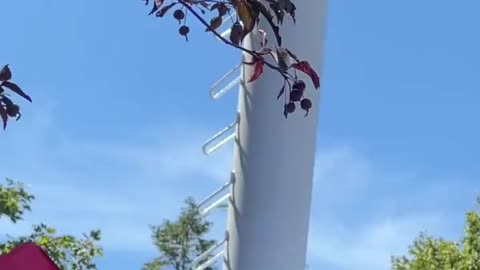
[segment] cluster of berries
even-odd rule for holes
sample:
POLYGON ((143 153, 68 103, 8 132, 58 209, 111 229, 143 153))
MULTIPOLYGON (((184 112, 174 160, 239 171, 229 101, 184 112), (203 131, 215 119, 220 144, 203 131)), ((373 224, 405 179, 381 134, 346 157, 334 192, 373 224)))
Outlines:
MULTIPOLYGON (((173 17, 181 23, 181 21, 185 19, 185 14, 183 10, 179 9, 178 9, 174 11, 173 16, 173 17)), ((180 35, 185 37, 188 41, 188 34, 190 33, 190 29, 188 26, 184 25, 182 25, 181 27, 180 25, 179 31, 178 29, 180 35)))
MULTIPOLYGON (((222 25, 223 21, 223 16, 225 16, 230 10, 225 3, 218 2, 213 5, 209 7, 210 11, 217 10, 218 12, 218 16, 213 17, 210 21, 209 27, 205 30, 207 32, 218 29, 222 25)), ((173 17, 180 22, 185 19, 186 15, 182 9, 178 9, 173 12, 173 17)), ((188 42, 188 35, 190 32, 190 28, 184 24, 179 27, 178 31, 180 35, 185 37, 188 42)), ((236 37, 230 37, 237 41, 233 43, 237 44, 241 41, 240 40, 241 33, 237 35, 238 31, 238 27, 239 23, 236 23, 232 29, 234 29, 233 34, 236 37)), ((243 30, 240 25, 240 30, 244 31, 243 30)), ((206 12, 202 9, 202 13, 206 12)))
POLYGON ((289 100, 286 103, 284 107, 284 116, 287 118, 289 114, 295 112, 297 106, 296 103, 300 103, 300 107, 306 112, 305 116, 307 116, 309 111, 312 107, 312 103, 310 99, 304 97, 304 93, 306 86, 305 82, 302 80, 298 80, 293 83, 289 96, 289 100))

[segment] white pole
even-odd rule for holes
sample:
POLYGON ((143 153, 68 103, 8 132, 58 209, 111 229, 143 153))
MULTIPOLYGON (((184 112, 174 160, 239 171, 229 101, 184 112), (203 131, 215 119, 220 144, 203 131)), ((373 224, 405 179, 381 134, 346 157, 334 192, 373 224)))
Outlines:
MULTIPOLYGON (((236 180, 232 188, 232 203, 229 208, 228 229, 228 242, 224 259, 224 270, 305 270, 306 255, 310 210, 317 131, 319 99, 319 90, 315 90, 309 78, 302 77, 308 86, 304 94, 312 100, 313 107, 308 116, 304 118, 304 112, 299 108, 285 120, 283 113, 283 97, 277 101, 276 97, 282 85, 283 80, 277 73, 266 67, 263 75, 255 83, 243 84, 240 88, 238 138, 234 153, 234 167, 236 180)), ((313 68, 321 75, 327 8, 327 0, 299 0, 294 2, 297 7, 296 13, 297 21, 296 26, 286 17, 282 31, 283 47, 291 50, 301 59, 309 61, 313 68)), ((270 45, 275 41, 266 20, 261 20, 259 28, 267 30, 270 45)), ((252 66, 243 66, 243 81, 248 81, 252 74, 252 66)), ((257 47, 257 42, 247 38, 244 44, 247 48, 257 47)))

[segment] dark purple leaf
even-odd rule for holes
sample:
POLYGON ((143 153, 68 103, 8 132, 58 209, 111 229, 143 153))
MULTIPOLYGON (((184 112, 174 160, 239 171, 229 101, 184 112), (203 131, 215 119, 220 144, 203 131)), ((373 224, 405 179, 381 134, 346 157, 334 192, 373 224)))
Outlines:
MULTIPOLYGON (((222 16, 226 15, 229 10, 225 3, 223 3, 217 2, 210 7, 210 11, 212 11, 216 9, 218 12, 219 16, 222 16)), ((208 6, 205 7, 208 8, 208 6)), ((204 3, 203 1, 202 3, 204 3)))
POLYGON ((3 96, 2 97, 0 100, 1 101, 4 103, 7 108, 13 105, 14 105, 13 101, 8 98, 9 97, 3 96))
POLYGON ((280 35, 279 28, 273 21, 273 16, 267 9, 263 4, 258 1, 252 1, 250 4, 252 5, 253 9, 257 11, 257 13, 261 13, 263 15, 270 25, 275 35, 278 46, 281 47, 282 41, 282 39, 280 35))
POLYGON ((254 66, 254 70, 252 76, 248 82, 248 83, 252 82, 256 80, 260 77, 263 72, 263 68, 264 64, 263 61, 257 59, 255 62, 254 66))
POLYGON ((172 7, 176 5, 176 3, 174 2, 170 4, 166 6, 165 6, 156 13, 156 17, 163 17, 172 7))
POLYGON ((208 32, 212 30, 215 30, 221 26, 223 22, 223 20, 221 16, 217 16, 213 18, 212 18, 210 22, 209 28, 208 28, 204 31, 208 32))
POLYGON ((6 112, 5 106, 4 108, 2 104, 0 104, 0 116, 2 120, 3 124, 3 129, 5 130, 7 125, 8 117, 7 110, 6 112))
POLYGON ((277 96, 277 100, 284 94, 285 90, 285 84, 284 84, 279 92, 277 96))
POLYGON ((318 89, 320 86, 320 79, 318 75, 315 71, 310 65, 307 61, 301 61, 301 62, 293 64, 292 67, 308 75, 311 79, 316 89, 318 89))
POLYGON ((294 23, 296 23, 296 15, 295 10, 296 12, 296 7, 292 2, 291 4, 291 11, 290 9, 289 13, 292 18, 294 23))
POLYGON ((14 92, 31 102, 33 102, 32 101, 31 97, 24 92, 19 86, 14 83, 6 81, 1 84, 1 86, 3 86, 9 88, 10 90, 14 92))
POLYGON ((163 3, 165 1, 163 0, 155 0, 153 6, 152 10, 151 11, 148 15, 151 15, 157 11, 163 3))
POLYGON ((0 81, 7 81, 11 79, 12 78, 12 74, 9 68, 9 65, 5 65, 0 71, 0 81))
POLYGON ((285 104, 284 107, 284 112, 283 113, 285 118, 288 118, 288 113, 287 104, 285 104))
POLYGON ((270 2, 269 0, 270 4, 271 5, 269 5, 275 15, 275 16, 277 19, 278 24, 283 24, 284 12, 280 7, 280 5, 279 4, 275 2, 270 2))
POLYGON ((210 7, 210 11, 214 11, 212 10, 217 9, 221 6, 219 5, 224 5, 224 3, 215 3, 210 7))
POLYGON ((203 7, 208 9, 209 7, 209 3, 208 3, 204 1, 200 2, 200 5, 203 6, 203 7))

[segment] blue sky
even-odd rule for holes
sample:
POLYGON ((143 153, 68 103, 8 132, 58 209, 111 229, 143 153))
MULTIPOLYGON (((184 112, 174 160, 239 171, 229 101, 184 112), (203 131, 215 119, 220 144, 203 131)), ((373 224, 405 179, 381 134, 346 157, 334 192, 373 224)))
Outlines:
MULTIPOLYGON (((237 96, 233 92, 218 102, 209 100, 208 87, 238 62, 239 54, 204 33, 203 28, 193 23, 189 44, 179 37, 173 20, 147 17, 148 9, 139 1, 76 1, 39 0, 35 1, 8 1, 2 4, 2 24, 1 63, 10 63, 16 80, 35 98, 32 105, 22 102, 24 115, 21 121, 10 125, 0 141, 2 151, 0 176, 13 178, 28 183, 37 197, 31 214, 18 227, 0 221, 0 231, 18 235, 27 231, 32 223, 44 221, 66 233, 76 233, 99 227, 104 231, 105 258, 99 262, 100 269, 137 269, 156 254, 150 242, 148 225, 175 216, 185 196, 192 195, 200 199, 226 180, 230 169, 231 149, 226 149, 209 158, 202 156, 200 147, 207 138, 233 120, 237 96)), ((311 269, 344 270, 388 270, 390 254, 403 254, 418 232, 422 230, 451 239, 458 239, 463 231, 464 212, 472 208, 479 190, 480 167, 478 161, 480 129, 476 124, 480 109, 479 79, 480 63, 478 31, 480 2, 472 0, 457 1, 407 0, 399 2, 376 0, 352 1, 330 1, 320 115, 320 124, 308 259, 311 269)), ((217 224, 213 233, 219 236, 224 226, 224 215, 214 216, 217 224)))

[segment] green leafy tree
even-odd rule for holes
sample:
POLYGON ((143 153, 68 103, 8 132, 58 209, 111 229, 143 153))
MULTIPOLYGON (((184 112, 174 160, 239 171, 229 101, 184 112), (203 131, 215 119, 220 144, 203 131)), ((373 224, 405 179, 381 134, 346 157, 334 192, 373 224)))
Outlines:
MULTIPOLYGON (((58 235, 55 228, 43 224, 33 225, 33 232, 29 235, 15 238, 8 236, 8 240, 4 243, 0 243, 0 254, 5 254, 9 252, 18 245, 28 242, 34 242, 43 248, 48 254, 51 259, 62 269, 78 270, 85 269, 97 269, 93 259, 102 255, 102 248, 97 245, 101 239, 101 234, 99 230, 91 230, 88 234, 84 234, 82 238, 78 238, 68 235, 58 235)), ((4 185, 0 184, 0 218, 8 218, 11 222, 16 223, 22 220, 24 213, 31 210, 30 204, 34 200, 34 196, 28 193, 22 184, 9 179, 7 179, 4 185)))
MULTIPOLYGON (((410 256, 392 257, 392 269, 397 270, 480 270, 480 216, 478 212, 474 211, 470 211, 466 214, 465 235, 462 240, 458 242, 448 241, 441 238, 435 238, 421 233, 410 247, 408 252, 410 256)), ((480 206, 480 197, 477 201, 477 206, 480 206)))
MULTIPOLYGON (((204 237, 210 230, 212 223, 204 219, 200 213, 197 206, 192 198, 188 198, 185 202, 186 206, 181 211, 180 215, 176 221, 166 220, 160 225, 151 227, 152 231, 152 239, 154 244, 160 252, 160 256, 151 262, 144 265, 143 270, 157 270, 169 266, 176 270, 186 270, 191 268, 193 260, 198 256, 206 251, 215 244, 215 240, 208 240, 204 237)), ((210 266, 207 270, 213 270, 210 266)))
POLYGON ((0 185, 0 218, 6 217, 10 219, 14 223, 22 219, 22 217, 25 211, 31 211, 30 205, 31 201, 35 198, 33 195, 28 194, 21 183, 17 183, 10 179, 6 179, 6 185, 0 185))

